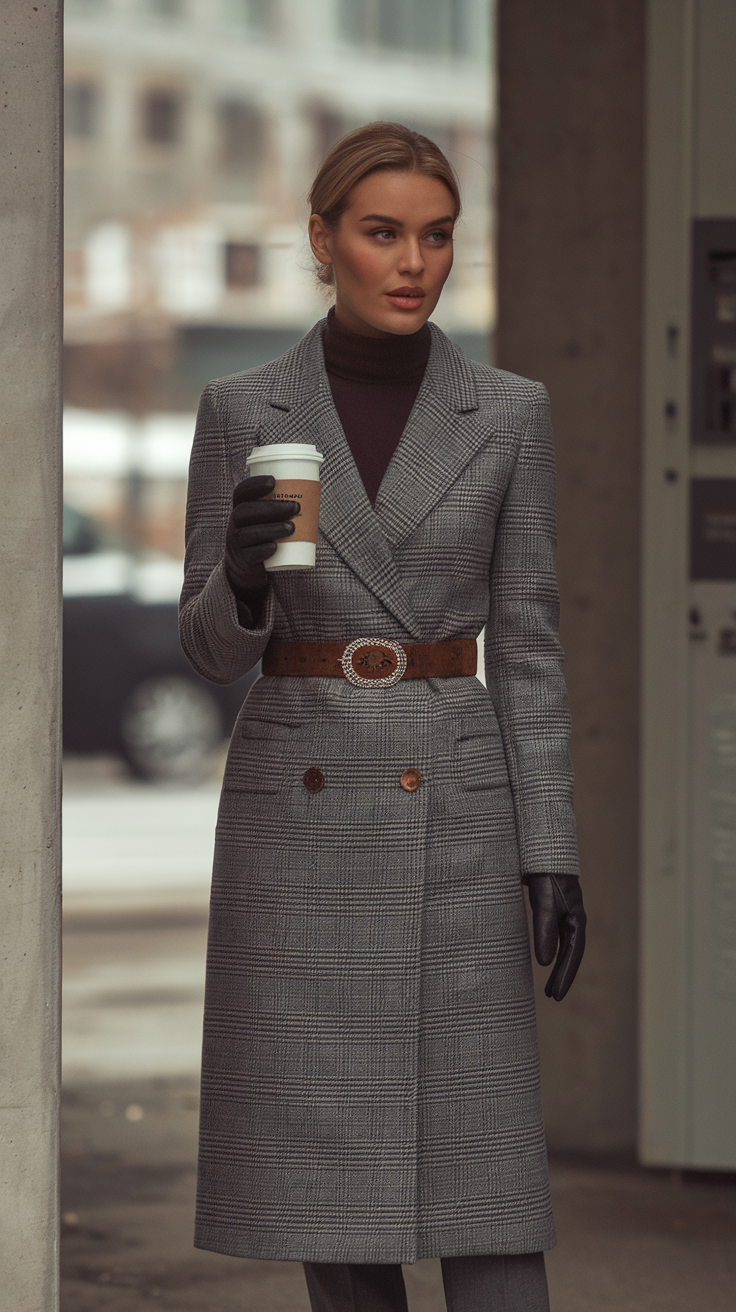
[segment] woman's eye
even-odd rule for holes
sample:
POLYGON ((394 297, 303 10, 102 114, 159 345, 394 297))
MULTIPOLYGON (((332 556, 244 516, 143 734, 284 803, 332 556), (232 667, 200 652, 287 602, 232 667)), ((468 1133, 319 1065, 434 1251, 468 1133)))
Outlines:
POLYGON ((394 232, 389 229, 382 229, 380 230, 375 230, 372 235, 375 237, 386 238, 391 238, 394 236, 394 232))
POLYGON ((428 234, 427 235, 427 240, 433 244, 440 244, 448 240, 448 235, 445 231, 439 230, 428 234))

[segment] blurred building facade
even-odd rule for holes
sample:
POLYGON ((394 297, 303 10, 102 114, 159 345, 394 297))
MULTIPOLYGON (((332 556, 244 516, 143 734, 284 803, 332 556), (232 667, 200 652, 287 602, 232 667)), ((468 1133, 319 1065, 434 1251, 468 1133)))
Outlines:
POLYGON ((400 120, 433 137, 450 155, 464 185, 465 213, 458 234, 456 265, 436 319, 472 355, 486 359, 493 314, 490 271, 490 19, 483 0, 257 0, 66 0, 66 190, 65 401, 71 408, 142 415, 192 411, 208 378, 264 362, 283 352, 325 312, 326 302, 315 281, 306 239, 307 193, 319 161, 344 131, 375 118, 400 120))

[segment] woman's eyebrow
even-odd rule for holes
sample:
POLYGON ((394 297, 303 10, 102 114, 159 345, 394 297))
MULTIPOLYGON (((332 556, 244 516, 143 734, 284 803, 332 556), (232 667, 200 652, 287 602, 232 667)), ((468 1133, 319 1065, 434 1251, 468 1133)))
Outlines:
MULTIPOLYGON (((370 214, 363 217, 359 222, 383 222, 395 226, 400 227, 404 226, 402 221, 385 215, 374 214, 370 214)), ((441 224, 453 221, 454 216, 447 215, 440 218, 433 220, 422 226, 427 227, 437 226, 441 224)))

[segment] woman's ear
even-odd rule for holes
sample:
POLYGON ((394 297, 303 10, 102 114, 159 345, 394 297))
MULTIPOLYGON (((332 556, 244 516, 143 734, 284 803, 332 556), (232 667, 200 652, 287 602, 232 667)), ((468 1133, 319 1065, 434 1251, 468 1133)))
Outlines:
POLYGON ((326 227, 322 218, 319 214, 311 214, 309 221, 309 238, 312 251, 316 259, 325 266, 331 266, 333 262, 330 246, 331 246, 330 233, 326 227))

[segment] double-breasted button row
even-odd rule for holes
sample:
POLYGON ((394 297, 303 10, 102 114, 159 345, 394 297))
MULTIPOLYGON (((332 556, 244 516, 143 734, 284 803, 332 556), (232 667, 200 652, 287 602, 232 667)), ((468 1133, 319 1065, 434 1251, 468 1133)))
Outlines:
MULTIPOLYGON (((303 782, 306 789, 311 793, 318 793, 325 787, 325 774, 317 768, 310 768, 303 774, 303 782)), ((416 769, 410 768, 403 771, 399 781, 402 788, 408 792, 413 792, 418 789, 423 780, 421 773, 416 769)))

